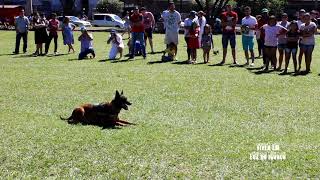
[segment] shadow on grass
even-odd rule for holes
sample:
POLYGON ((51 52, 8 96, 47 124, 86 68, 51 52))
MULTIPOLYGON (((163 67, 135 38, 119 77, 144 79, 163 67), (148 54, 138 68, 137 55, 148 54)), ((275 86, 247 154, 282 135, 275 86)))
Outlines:
POLYGON ((150 64, 148 65, 156 64, 161 64, 171 62, 173 61, 164 61, 160 60, 158 61, 151 61, 146 64, 150 64))
POLYGON ((10 53, 8 54, 0 54, 0 56, 5 56, 16 55, 18 54, 10 53))
MULTIPOLYGON (((295 76, 293 77, 298 76, 305 76, 311 73, 312 72, 305 71, 301 71, 297 73, 295 73, 291 76, 295 76)), ((320 74, 319 73, 319 75, 320 75, 320 74)))
POLYGON ((214 66, 212 67, 219 66, 231 66, 231 63, 227 64, 215 63, 217 64, 212 64, 207 66, 214 66))
POLYGON ((177 61, 172 63, 172 64, 181 65, 185 65, 189 64, 189 61, 187 60, 185 61, 177 61))
POLYGON ((53 54, 49 54, 45 56, 50 57, 55 57, 67 55, 69 54, 55 54, 57 55, 53 54))
POLYGON ((36 56, 32 54, 26 54, 22 55, 19 55, 12 58, 26 58, 39 57, 44 57, 42 56, 36 56))
POLYGON ((162 54, 164 52, 162 51, 159 51, 155 52, 151 53, 153 52, 150 52, 146 54, 152 54, 150 55, 157 54, 162 54))

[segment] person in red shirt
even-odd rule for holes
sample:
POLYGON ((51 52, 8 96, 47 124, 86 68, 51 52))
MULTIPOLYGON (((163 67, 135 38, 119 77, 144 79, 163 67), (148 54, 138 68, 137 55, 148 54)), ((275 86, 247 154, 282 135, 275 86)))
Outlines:
POLYGON ((131 46, 132 46, 129 59, 133 59, 135 54, 134 51, 135 53, 136 46, 135 48, 136 41, 138 41, 140 42, 140 46, 144 60, 146 57, 145 43, 144 36, 144 28, 143 19, 143 15, 139 13, 139 11, 138 7, 135 7, 135 8, 132 15, 130 16, 131 32, 131 46))
POLYGON ((48 29, 49 31, 49 36, 45 46, 45 54, 47 54, 50 46, 51 40, 54 39, 54 54, 58 53, 57 52, 57 46, 58 34, 59 22, 56 18, 56 14, 54 13, 52 13, 51 18, 49 21, 48 29))
POLYGON ((229 4, 227 5, 226 6, 226 12, 224 12, 221 14, 222 26, 222 37, 223 55, 223 59, 220 64, 223 65, 225 62, 227 53, 227 49, 229 41, 232 49, 233 63, 235 65, 237 65, 236 57, 236 53, 235 49, 236 45, 236 33, 235 28, 238 21, 238 14, 232 10, 232 6, 229 4))

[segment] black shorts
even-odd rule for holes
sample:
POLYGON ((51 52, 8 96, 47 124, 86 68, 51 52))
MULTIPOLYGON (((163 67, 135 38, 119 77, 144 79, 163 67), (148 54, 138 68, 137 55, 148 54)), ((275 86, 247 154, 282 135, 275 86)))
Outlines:
POLYGON ((145 30, 145 34, 144 32, 145 38, 145 40, 148 36, 148 38, 152 39, 153 29, 152 28, 148 28, 146 29, 145 30))

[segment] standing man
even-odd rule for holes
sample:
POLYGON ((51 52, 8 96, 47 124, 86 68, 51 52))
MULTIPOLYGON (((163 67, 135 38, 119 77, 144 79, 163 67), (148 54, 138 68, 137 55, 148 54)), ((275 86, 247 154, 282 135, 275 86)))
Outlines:
POLYGON ((225 62, 227 53, 227 49, 229 41, 232 49, 233 63, 233 65, 237 65, 236 57, 236 53, 235 49, 236 45, 236 32, 235 30, 236 24, 238 20, 238 14, 232 10, 232 6, 229 4, 227 5, 226 6, 226 12, 224 12, 221 14, 222 26, 222 37, 223 55, 223 59, 220 63, 222 66, 225 62))
POLYGON ((168 10, 167 10, 162 13, 162 17, 164 21, 164 26, 166 30, 165 35, 165 43, 167 46, 171 43, 173 43, 177 46, 178 45, 178 41, 179 29, 181 21, 181 16, 179 12, 175 10, 175 5, 173 2, 169 2, 168 10))
POLYGON ((135 48, 136 41, 139 41, 142 52, 143 57, 145 60, 146 56, 146 53, 144 35, 144 29, 143 18, 142 14, 139 13, 139 11, 138 7, 135 7, 134 11, 133 9, 133 13, 130 17, 131 30, 132 36, 131 34, 132 39, 131 46, 132 47, 131 50, 129 59, 133 59, 135 54, 135 48))
POLYGON ((57 52, 57 46, 58 34, 59 22, 56 18, 56 14, 54 13, 52 13, 51 18, 49 21, 48 26, 49 34, 48 39, 45 45, 45 54, 47 54, 50 46, 50 44, 53 38, 54 40, 54 53, 56 56, 57 52))
POLYGON ((153 43, 152 39, 153 31, 153 30, 155 26, 155 20, 153 14, 150 12, 146 11, 146 8, 144 7, 143 6, 140 10, 141 14, 142 12, 143 18, 144 30, 145 46, 147 46, 147 39, 149 39, 149 43, 151 48, 151 53, 154 54, 153 43))
POLYGON ((207 24, 205 16, 205 13, 203 11, 199 11, 198 14, 198 22, 200 26, 199 39, 199 43, 201 47, 201 42, 202 36, 204 32, 205 25, 207 24))
POLYGON ((27 40, 29 25, 30 24, 29 19, 25 16, 25 12, 24 9, 21 9, 20 14, 19 16, 15 18, 15 22, 16 36, 16 41, 14 54, 19 54, 20 42, 21 38, 23 38, 23 53, 26 53, 27 51, 27 40))
POLYGON ((251 15, 251 8, 247 6, 247 7, 244 8, 245 17, 242 20, 241 33, 242 31, 242 41, 243 49, 245 53, 246 60, 246 64, 244 65, 249 65, 249 55, 248 50, 250 50, 251 58, 252 61, 250 65, 252 68, 254 65, 254 58, 255 60, 254 51, 254 41, 255 31, 254 31, 257 27, 258 24, 256 18, 252 16, 251 15))

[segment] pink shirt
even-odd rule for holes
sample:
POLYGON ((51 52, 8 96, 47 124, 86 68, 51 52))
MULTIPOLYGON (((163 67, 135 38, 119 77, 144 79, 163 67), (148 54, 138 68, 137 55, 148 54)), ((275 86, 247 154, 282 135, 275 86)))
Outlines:
POLYGON ((59 26, 59 21, 56 19, 52 20, 54 19, 50 19, 49 21, 49 25, 48 26, 50 34, 55 35, 57 35, 57 33, 59 26))
POLYGON ((145 30, 146 29, 153 27, 155 23, 154 17, 152 13, 151 12, 147 12, 143 15, 143 20, 145 30))

